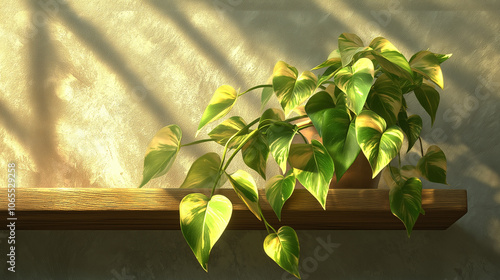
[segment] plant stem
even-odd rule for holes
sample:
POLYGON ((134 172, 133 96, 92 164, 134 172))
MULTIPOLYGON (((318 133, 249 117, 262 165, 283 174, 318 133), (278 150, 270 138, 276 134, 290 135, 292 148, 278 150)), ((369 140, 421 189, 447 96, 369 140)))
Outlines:
POLYGON ((297 130, 297 132, 303 139, 306 144, 310 144, 309 143, 307 139, 301 132, 297 130))
POLYGON ((243 146, 248 140, 250 136, 258 130, 255 130, 250 133, 245 140, 241 143, 233 154, 228 161, 228 162, 224 168, 223 167, 225 160, 226 155, 229 148, 229 145, 235 137, 241 135, 243 131, 245 131, 256 123, 260 120, 260 117, 259 117, 241 129, 230 138, 226 143, 224 149, 223 154, 219 168, 218 174, 212 189, 210 197, 212 197, 214 193, 216 187, 222 175, 225 171, 229 162, 230 162, 235 155, 243 146))
POLYGON ((201 139, 203 140, 198 140, 190 143, 184 144, 183 143, 180 147, 190 146, 193 145, 202 143, 206 142, 215 141, 214 139, 201 139))
POLYGON ((277 233, 277 231, 268 223, 263 214, 260 208, 260 205, 259 208, 260 216, 261 216, 264 223, 266 227, 266 229, 268 232, 269 233, 270 233, 269 228, 270 228, 275 232, 273 233, 277 233))
POLYGON ((335 82, 334 81, 326 80, 328 81, 324 81, 323 84, 331 84, 335 85, 335 82))
POLYGON ((284 120, 286 121, 284 122, 290 122, 301 119, 306 118, 309 116, 307 115, 301 115, 303 116, 299 116, 284 120))
POLYGON ((238 95, 238 97, 243 95, 253 90, 260 88, 272 87, 272 85, 268 84, 264 84, 266 85, 259 85, 251 88, 245 91, 238 95))
POLYGON ((420 136, 419 138, 421 153, 422 158, 424 155, 423 146, 422 141, 420 136))

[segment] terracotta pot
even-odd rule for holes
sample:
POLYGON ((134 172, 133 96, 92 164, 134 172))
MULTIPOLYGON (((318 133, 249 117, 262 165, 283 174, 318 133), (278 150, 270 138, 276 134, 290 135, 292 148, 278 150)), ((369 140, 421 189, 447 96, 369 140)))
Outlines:
MULTIPOLYGON (((380 179, 380 172, 376 177, 372 179, 372 173, 370 165, 362 151, 360 153, 354 162, 338 182, 335 174, 330 184, 330 188, 341 189, 377 189, 380 179)), ((313 126, 308 128, 301 130, 302 134, 307 138, 309 142, 313 139, 323 142, 316 129, 313 126)), ((297 135, 294 139, 293 143, 303 143, 303 138, 297 135)), ((298 123, 296 125, 302 125, 311 123, 311 121, 309 120, 298 123)), ((303 188, 301 184, 297 182, 297 186, 303 188)))

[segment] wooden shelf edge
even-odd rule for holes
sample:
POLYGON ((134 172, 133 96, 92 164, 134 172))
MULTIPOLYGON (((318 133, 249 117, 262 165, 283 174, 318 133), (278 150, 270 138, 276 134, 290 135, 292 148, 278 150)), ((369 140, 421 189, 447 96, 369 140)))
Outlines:
MULTIPOLYGON (((97 230, 179 230, 179 217, 178 206, 182 198, 189 193, 198 192, 209 194, 209 190, 163 189, 104 188, 17 188, 15 206, 16 230, 62 230, 73 229, 82 230, 86 229, 97 230)), ((404 229, 403 224, 390 212, 388 194, 388 190, 374 189, 340 190, 342 189, 329 190, 325 211, 306 189, 297 189, 282 210, 282 222, 278 221, 272 209, 266 200, 264 190, 259 192, 263 214, 272 225, 287 225, 297 229, 372 229, 376 230, 393 229, 404 229)), ((426 214, 419 217, 413 229, 446 229, 467 213, 467 190, 424 189, 422 193, 422 203, 426 214)), ((257 220, 241 201, 232 189, 220 189, 216 192, 226 196, 233 202, 233 213, 228 229, 265 229, 263 223, 257 220)), ((7 189, 3 187, 0 191, 0 219, 6 221, 8 217, 7 189)))

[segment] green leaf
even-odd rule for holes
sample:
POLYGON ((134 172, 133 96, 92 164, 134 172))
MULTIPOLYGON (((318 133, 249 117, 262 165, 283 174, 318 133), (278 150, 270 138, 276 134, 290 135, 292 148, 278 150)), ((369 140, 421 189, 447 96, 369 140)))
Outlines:
POLYGON ((266 176, 266 170, 267 160, 269 153, 269 148, 265 136, 259 131, 253 135, 243 147, 242 150, 242 156, 245 164, 249 167, 259 173, 265 180, 266 176))
POLYGON ((296 179, 294 174, 291 172, 285 176, 281 175, 277 175, 273 177, 266 183, 265 187, 266 197, 271 206, 276 214, 279 220, 281 221, 281 211, 284 204, 289 199, 293 192, 296 183, 296 179))
POLYGON ((231 109, 234 105, 237 99, 238 95, 235 89, 228 85, 223 85, 216 90, 203 114, 199 125, 197 130, 197 134, 207 124, 214 121, 219 119, 226 115, 231 109))
POLYGON ((357 114, 359 114, 363 108, 374 79, 374 67, 372 61, 366 58, 361 58, 352 65, 354 66, 348 66, 343 68, 338 71, 334 78, 335 83, 341 90, 347 94, 348 100, 348 107, 357 114))
POLYGON ((405 181, 402 181, 397 185, 391 188, 389 193, 390 207, 393 214, 403 222, 407 230, 408 237, 409 237, 420 213, 425 214, 425 213, 422 207, 422 182, 417 178, 413 177, 405 181))
POLYGON ((272 259, 282 268, 291 274, 300 279, 299 269, 298 271, 300 250, 299 241, 296 233, 293 228, 286 226, 282 226, 276 233, 272 233, 267 236, 264 241, 263 247, 267 255, 272 259))
POLYGON ((326 61, 317 66, 310 70, 316 70, 321 68, 330 67, 334 66, 334 67, 338 68, 342 67, 342 65, 340 53, 338 49, 336 49, 330 53, 326 61))
POLYGON ((170 125, 165 127, 164 127, 157 132, 149 144, 147 148, 144 161, 143 178, 139 188, 143 186, 152 179, 166 174, 171 167, 175 159, 180 148, 182 132, 179 126, 175 125, 170 125))
POLYGON ((318 87, 325 83, 327 81, 331 79, 337 72, 340 68, 339 68, 336 66, 332 66, 328 68, 325 71, 318 79, 317 85, 318 87))
POLYGON ((289 154, 290 146, 294 137, 297 132, 297 127, 288 123, 276 123, 271 125, 267 131, 267 139, 269 148, 273 157, 283 172, 286 172, 286 167, 289 154))
POLYGON ((413 73, 409 64, 405 57, 399 51, 395 46, 386 39, 382 37, 378 37, 373 39, 369 46, 373 49, 372 53, 382 68, 388 72, 402 78, 412 81, 413 79, 413 73))
POLYGON ((373 88, 370 92, 367 99, 367 103, 370 109, 385 119, 388 126, 394 125, 397 121, 397 117, 402 105, 402 95, 401 88, 385 74, 381 74, 376 80, 373 86, 373 88))
POLYGON ((399 153, 404 137, 402 130, 397 126, 395 125, 388 128, 384 119, 372 111, 365 110, 356 118, 356 128, 357 140, 365 156, 368 160, 371 166, 373 174, 371 178, 375 178, 382 169, 399 153))
POLYGON ((336 107, 334 101, 332 97, 328 92, 324 91, 320 91, 313 95, 308 101, 305 107, 308 116, 311 120, 318 132, 321 137, 322 135, 323 120, 324 120, 323 116, 326 110, 336 107))
POLYGON ((428 79, 432 81, 441 88, 443 88, 444 84, 442 72, 440 65, 441 61, 443 61, 447 59, 445 55, 441 55, 437 56, 437 55, 429 51, 418 51, 410 60, 410 65, 413 71, 421 74, 428 79))
POLYGON ((344 174, 356 159, 360 151, 360 147, 357 142, 355 124, 355 119, 351 120, 349 114, 345 111, 341 109, 330 109, 324 114, 323 129, 323 143, 333 160, 334 164, 337 181, 341 179, 344 174))
MULTIPOLYGON (((207 153, 199 158, 194 162, 190 168, 186 177, 180 188, 213 188, 218 176, 221 163, 221 159, 217 153, 207 153)), ((221 187, 225 183, 227 179, 225 175, 221 175, 217 187, 221 187)))
POLYGON ((436 145, 431 145, 427 150, 424 156, 419 160, 417 164, 417 168, 424 178, 431 182, 439 183, 443 184, 447 184, 446 180, 447 164, 445 155, 443 151, 436 145))
POLYGON ((415 96, 421 105, 429 115, 431 118, 431 124, 433 124, 435 120, 436 113, 439 105, 440 99, 439 91, 438 93, 432 86, 426 84, 422 84, 421 87, 414 89, 415 96))
POLYGON ((271 87, 267 87, 263 88, 261 96, 261 106, 260 110, 262 111, 267 104, 270 99, 272 96, 274 92, 273 88, 271 87))
POLYGON ((208 269, 208 263, 210 252, 214 245, 223 233, 229 222, 232 212, 232 205, 229 199, 221 195, 214 195, 211 199, 200 193, 192 193, 183 198, 179 206, 181 231, 185 239, 202 267, 206 272, 208 269))
POLYGON ((308 71, 303 72, 297 79, 298 74, 297 69, 282 61, 279 61, 275 66, 273 72, 273 88, 280 103, 287 117, 293 110, 295 108, 305 101, 313 92, 316 88, 317 78, 312 72, 308 71))
POLYGON ((269 108, 262 114, 259 121, 259 125, 258 127, 260 128, 266 125, 271 125, 272 123, 284 121, 285 117, 283 111, 280 109, 273 108, 269 108))
POLYGON ((422 120, 420 116, 418 115, 413 115, 409 117, 407 115, 406 111, 401 111, 398 116, 398 119, 399 125, 408 138, 408 147, 407 152, 410 151, 413 146, 420 136, 420 135, 422 128, 422 120))
POLYGON ((452 54, 441 54, 433 53, 433 54, 438 60, 440 64, 444 62, 452 56, 452 54))
POLYGON ((348 33, 342 33, 338 39, 338 47, 342 63, 342 67, 348 65, 352 60, 354 55, 362 51, 368 50, 370 48, 365 47, 362 41, 357 35, 348 33))
POLYGON ((257 218, 257 219, 261 220, 261 215, 259 205, 259 199, 258 190, 254 180, 251 175, 246 172, 242 170, 239 170, 229 176, 229 180, 233 188, 237 194, 239 198, 243 201, 248 208, 257 218))
POLYGON ((415 166, 409 165, 405 165, 401 167, 401 169, 388 165, 382 172, 382 176, 387 184, 390 188, 396 187, 399 184, 404 184, 405 181, 412 177, 419 177, 422 175, 418 171, 415 166))
MULTIPOLYGON (((219 144, 225 146, 227 142, 233 135, 237 133, 248 124, 242 118, 238 116, 234 116, 226 120, 217 126, 210 132, 208 134, 210 138, 214 140, 219 144)), ((241 133, 239 136, 235 136, 227 148, 234 148, 240 144, 245 137, 245 133, 241 133)))
POLYGON ((299 181, 318 201, 325 210, 326 198, 328 194, 329 185, 334 173, 334 165, 332 160, 325 147, 321 143, 316 140, 312 140, 310 144, 292 144, 290 150, 289 161, 294 170, 296 177, 299 181))

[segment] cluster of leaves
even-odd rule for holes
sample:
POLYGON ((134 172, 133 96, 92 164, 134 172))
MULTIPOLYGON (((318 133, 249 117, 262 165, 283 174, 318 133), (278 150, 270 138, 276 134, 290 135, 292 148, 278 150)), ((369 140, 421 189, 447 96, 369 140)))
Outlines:
POLYGON ((421 140, 420 143, 422 156, 416 166, 395 166, 389 164, 400 152, 405 135, 408 143, 407 153, 420 138, 422 119, 417 115, 408 116, 405 95, 414 94, 433 122, 439 103, 439 93, 432 84, 443 88, 443 79, 440 64, 452 56, 433 53, 427 50, 418 52, 408 60, 385 38, 375 37, 367 47, 357 35, 344 33, 339 37, 338 48, 331 53, 326 61, 308 71, 301 72, 281 60, 274 66, 272 84, 259 85, 241 93, 226 84, 216 90, 200 121, 197 133, 208 124, 224 117, 233 107, 241 95, 262 88, 262 109, 274 94, 282 108, 269 108, 262 115, 249 123, 239 116, 229 117, 208 133, 209 138, 181 145, 182 131, 177 125, 170 125, 160 130, 151 141, 145 156, 142 188, 150 179, 163 175, 168 171, 181 147, 213 140, 224 147, 222 157, 215 153, 206 153, 193 163, 180 188, 212 188, 210 197, 200 193, 189 194, 180 202, 180 220, 182 233, 202 267, 206 270, 210 252, 229 222, 232 211, 232 201, 221 195, 214 195, 214 191, 228 181, 249 210, 264 224, 269 234, 264 241, 264 252, 285 270, 298 277, 299 241, 292 227, 284 226, 276 230, 267 222, 261 211, 257 186, 251 174, 242 169, 230 174, 225 171, 235 156, 240 152, 246 165, 266 179, 266 164, 270 153, 285 175, 275 175, 267 181, 265 186, 266 198, 280 220, 283 205, 292 194, 297 180, 313 195, 324 209, 330 182, 335 175, 339 181, 361 151, 368 160, 375 178, 385 167, 384 176, 391 187, 389 195, 391 212, 404 223, 409 237, 419 214, 424 214, 421 201, 422 183, 419 178, 446 184, 446 157, 438 146, 430 146, 424 155, 421 140), (313 125, 317 130, 323 142, 305 139, 303 144, 291 144, 296 135, 302 135, 301 130, 313 125), (310 118, 312 124, 297 125, 293 122, 302 118, 310 118), (312 71, 325 69, 318 77, 312 71), (299 112, 299 116, 289 117, 293 111, 299 112))

